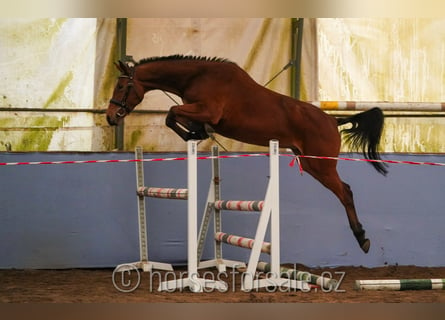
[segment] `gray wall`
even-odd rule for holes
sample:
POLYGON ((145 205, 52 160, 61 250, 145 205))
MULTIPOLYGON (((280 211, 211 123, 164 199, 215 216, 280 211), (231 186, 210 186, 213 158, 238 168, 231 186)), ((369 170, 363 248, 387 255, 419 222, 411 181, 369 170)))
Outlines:
MULTIPOLYGON (((381 176, 367 163, 339 161, 339 171, 344 180, 350 184, 354 193, 358 213, 372 243, 368 255, 361 252, 349 228, 343 208, 332 194, 307 174, 300 176, 297 168, 289 168, 290 157, 280 157, 280 187, 282 263, 300 263, 310 266, 362 265, 367 267, 391 265, 445 266, 445 256, 443 252, 443 227, 445 223, 445 167, 391 164, 388 177, 381 176)), ((137 207, 135 191, 135 163, 109 163, 101 164, 37 165, 27 166, 0 166, 0 268, 50 268, 113 267, 119 264, 138 260, 137 207)), ((186 263, 186 201, 147 198, 149 243, 149 256, 151 260, 182 264, 186 263)), ((268 158, 222 159, 222 198, 228 200, 261 200, 266 190, 268 170, 268 158)), ((146 185, 162 187, 186 187, 186 161, 170 161, 166 162, 148 162, 144 163, 146 185)), ((0 153, 0 162, 114 159, 132 159, 132 153, 0 153)), ((227 232, 250 237, 254 236, 258 214, 226 211, 223 215, 223 229, 227 232)), ((210 160, 198 160, 199 208, 201 216, 210 180, 210 160)), ((384 154, 385 159, 445 162, 445 155, 430 155, 384 154)), ((249 252, 245 249, 223 246, 226 258, 247 261, 249 252)), ((145 154, 146 158, 176 157, 184 154, 145 154)), ((204 258, 210 258, 212 251, 208 241, 204 258)), ((361 157, 348 153, 347 157, 361 157)))

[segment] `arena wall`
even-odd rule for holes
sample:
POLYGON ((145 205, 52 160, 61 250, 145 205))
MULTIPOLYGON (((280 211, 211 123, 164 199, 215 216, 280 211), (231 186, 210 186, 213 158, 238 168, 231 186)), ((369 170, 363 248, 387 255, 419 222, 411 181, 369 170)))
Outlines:
MULTIPOLYGON (((375 172, 370 165, 362 162, 339 161, 339 171, 345 181, 350 184, 354 193, 357 211, 372 243, 369 254, 362 253, 349 228, 343 208, 332 194, 307 174, 300 175, 297 167, 289 167, 290 157, 280 157, 281 263, 300 263, 310 266, 363 266, 368 267, 392 265, 445 266, 445 257, 442 253, 443 243, 445 172, 442 166, 398 164, 390 164, 388 177, 384 177, 375 172)), ((85 164, 0 166, 0 268, 86 268, 111 267, 130 261, 137 261, 139 255, 135 171, 135 163, 93 163, 85 164)), ((149 257, 154 260, 180 265, 186 263, 186 202, 160 199, 147 199, 149 257)), ((221 164, 222 186, 222 198, 229 200, 260 200, 264 197, 268 171, 268 157, 223 159, 221 164)), ((160 187, 186 187, 186 161, 144 162, 146 185, 160 187)), ((1 152, 0 162, 119 159, 133 159, 133 153, 9 153, 1 152)), ((255 213, 225 211, 222 216, 224 232, 253 237, 258 217, 255 213)), ((211 173, 210 160, 198 160, 198 205, 200 218, 203 210, 211 173)), ((383 159, 445 163, 445 155, 385 154, 383 159)), ((247 249, 224 246, 223 253, 226 258, 247 261, 249 254, 247 249)), ((145 158, 184 157, 184 153, 146 153, 145 158)), ((207 245, 203 258, 211 256, 211 246, 207 245)), ((342 156, 360 158, 359 154, 343 154, 342 156)))

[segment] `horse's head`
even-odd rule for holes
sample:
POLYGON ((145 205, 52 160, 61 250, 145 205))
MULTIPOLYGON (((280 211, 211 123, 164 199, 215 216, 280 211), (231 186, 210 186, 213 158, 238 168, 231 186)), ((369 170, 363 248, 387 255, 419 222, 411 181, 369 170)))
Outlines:
POLYGON ((108 123, 111 125, 116 125, 138 105, 143 100, 144 94, 144 89, 135 80, 135 68, 119 60, 119 64, 115 63, 116 66, 121 72, 116 85, 106 113, 108 123))

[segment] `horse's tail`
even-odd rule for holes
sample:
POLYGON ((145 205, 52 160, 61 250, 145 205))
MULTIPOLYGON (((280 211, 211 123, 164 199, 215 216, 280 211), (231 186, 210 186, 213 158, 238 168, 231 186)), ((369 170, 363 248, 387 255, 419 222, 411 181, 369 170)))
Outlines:
MULTIPOLYGON (((350 143, 351 147, 357 150, 361 150, 365 158, 371 160, 381 160, 378 150, 378 148, 383 127, 384 121, 384 117, 383 112, 378 108, 376 107, 371 109, 346 118, 337 118, 337 122, 338 126, 349 123, 353 126, 340 131, 345 134, 347 143, 350 143)), ((383 175, 387 175, 386 164, 372 161, 370 162, 377 171, 383 175)))

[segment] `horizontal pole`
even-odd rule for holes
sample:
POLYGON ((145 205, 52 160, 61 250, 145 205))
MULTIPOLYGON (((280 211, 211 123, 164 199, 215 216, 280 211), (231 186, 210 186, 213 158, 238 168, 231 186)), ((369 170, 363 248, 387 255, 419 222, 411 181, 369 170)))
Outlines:
MULTIPOLYGON (((231 245, 249 249, 252 249, 253 245, 254 245, 255 241, 254 239, 237 236, 236 235, 232 235, 222 232, 218 232, 216 233, 215 234, 215 240, 221 242, 231 245)), ((270 254, 271 250, 271 244, 267 242, 263 242, 263 244, 261 248, 261 252, 265 253, 270 254)))
POLYGON ((382 280, 355 280, 355 289, 360 290, 390 290, 394 291, 415 290, 432 290, 437 289, 441 290, 445 289, 445 279, 386 279, 382 280))
MULTIPOLYGON (((0 112, 29 112, 52 113, 82 113, 105 114, 107 111, 107 109, 100 109, 78 108, 36 108, 28 107, 30 108, 24 107, 0 107, 0 112)), ((132 113, 149 114, 167 114, 169 110, 152 110, 140 109, 136 109, 132 111, 132 113)))
MULTIPOLYGON (((441 118, 445 117, 445 111, 414 111, 416 110, 410 111, 403 110, 397 111, 389 110, 385 110, 384 113, 385 118, 441 118)), ((328 114, 336 118, 341 117, 348 117, 356 114, 362 111, 358 110, 323 110, 328 114)))
POLYGON ((157 198, 174 199, 187 200, 188 198, 188 189, 163 188, 151 187, 147 187, 143 186, 145 187, 139 187, 137 190, 137 195, 141 197, 150 197, 157 198))
MULTIPOLYGON (((307 101, 307 102, 327 111, 343 111, 366 110, 377 107, 387 111, 407 111, 430 112, 445 112, 445 102, 398 102, 376 101, 307 101)), ((22 107, 0 107, 0 112, 50 112, 73 113, 88 113, 103 114, 107 112, 107 109, 74 108, 44 108, 22 107)), ((131 112, 133 113, 148 114, 167 114, 169 110, 151 109, 136 109, 131 112)))
POLYGON ((375 107, 379 107, 383 110, 394 111, 445 111, 445 102, 393 102, 371 101, 307 101, 310 103, 324 110, 367 110, 375 107))
MULTIPOLYGON (((306 271, 302 271, 294 269, 284 267, 280 267, 280 277, 288 278, 293 280, 297 280, 304 281, 311 284, 318 285, 326 289, 335 289, 338 284, 337 280, 330 278, 323 277, 318 275, 312 274, 306 271)), ((264 262, 258 262, 257 270, 267 273, 271 271, 271 264, 264 262)))
POLYGON ((246 211, 260 211, 263 209, 264 205, 264 201, 252 201, 232 200, 217 200, 219 201, 215 201, 214 206, 215 209, 222 210, 246 211))

